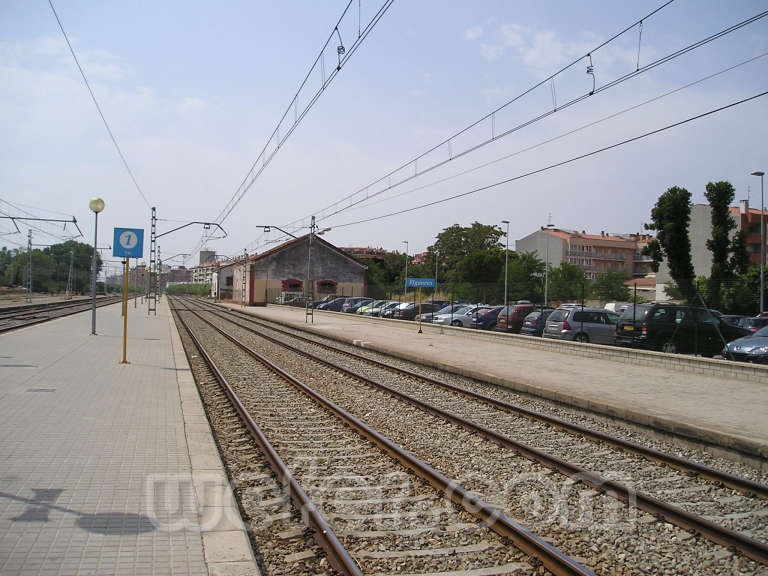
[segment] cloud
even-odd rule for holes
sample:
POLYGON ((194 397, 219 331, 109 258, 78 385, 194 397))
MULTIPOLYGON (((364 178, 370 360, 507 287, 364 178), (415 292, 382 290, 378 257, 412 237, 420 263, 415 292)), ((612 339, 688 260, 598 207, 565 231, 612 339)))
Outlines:
POLYGON ((473 41, 479 38, 483 35, 483 28, 479 26, 474 26, 469 28, 464 31, 464 36, 465 40, 473 41))
POLYGON ((507 24, 501 26, 500 30, 504 40, 504 44, 516 48, 522 46, 524 42, 523 35, 527 33, 527 29, 518 25, 505 25, 507 24))
POLYGON ((179 105, 179 109, 180 113, 184 114, 196 112, 203 109, 205 106, 205 102, 201 99, 197 97, 186 97, 182 99, 179 105))
POLYGON ((503 54, 504 50, 503 46, 499 45, 491 44, 486 44, 484 43, 480 45, 481 54, 484 58, 489 61, 494 61, 500 59, 503 54))

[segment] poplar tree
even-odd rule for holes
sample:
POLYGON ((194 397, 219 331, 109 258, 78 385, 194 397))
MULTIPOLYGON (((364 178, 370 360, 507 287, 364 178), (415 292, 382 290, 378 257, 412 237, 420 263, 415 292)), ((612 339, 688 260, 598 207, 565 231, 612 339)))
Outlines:
POLYGON ((689 232, 691 205, 691 195, 685 188, 677 187, 672 187, 660 196, 651 212, 652 222, 645 225, 645 229, 656 231, 656 238, 647 245, 643 253, 652 257, 652 269, 657 273, 663 258, 667 261, 671 275, 685 300, 692 302, 696 293, 694 271, 691 255, 691 245, 689 232))

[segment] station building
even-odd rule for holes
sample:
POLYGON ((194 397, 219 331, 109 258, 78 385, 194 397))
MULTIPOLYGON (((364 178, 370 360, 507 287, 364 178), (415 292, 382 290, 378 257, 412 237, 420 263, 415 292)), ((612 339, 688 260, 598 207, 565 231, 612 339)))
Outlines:
MULTIPOLYGON (((232 302, 254 306, 259 306, 280 301, 292 295, 303 295, 311 280, 315 300, 330 294, 342 296, 367 296, 367 267, 356 260, 346 252, 315 235, 312 239, 311 254, 309 245, 310 235, 304 235, 260 254, 248 256, 243 267, 243 259, 227 267, 232 273, 232 302), (311 270, 308 279, 308 262, 311 270)), ((222 285, 227 282, 222 274, 222 285)))

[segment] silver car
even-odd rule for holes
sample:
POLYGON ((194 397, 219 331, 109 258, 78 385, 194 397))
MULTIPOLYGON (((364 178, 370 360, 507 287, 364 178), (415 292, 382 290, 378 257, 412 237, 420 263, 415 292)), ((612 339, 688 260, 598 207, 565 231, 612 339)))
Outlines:
POLYGON ((450 325, 460 327, 470 328, 474 326, 475 318, 483 312, 492 308, 491 306, 481 305, 470 305, 455 311, 452 313, 439 314, 433 318, 433 324, 450 325))
POLYGON ((615 337, 615 328, 619 315, 604 309, 596 308, 585 308, 579 307, 560 307, 551 314, 547 320, 543 333, 543 338, 549 338, 603 344, 613 344, 615 337))

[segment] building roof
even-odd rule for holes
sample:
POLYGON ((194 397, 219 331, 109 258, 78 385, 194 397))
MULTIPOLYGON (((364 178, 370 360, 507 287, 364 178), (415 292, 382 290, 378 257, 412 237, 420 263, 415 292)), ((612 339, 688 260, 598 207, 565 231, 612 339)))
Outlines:
POLYGON ((632 287, 636 284, 640 288, 652 288, 656 286, 656 276, 647 276, 643 277, 630 279, 624 282, 625 285, 632 287))
POLYGON ((606 234, 600 234, 602 235, 580 233, 575 231, 556 229, 550 229, 542 228, 541 230, 550 235, 566 240, 578 238, 589 240, 614 242, 621 243, 632 243, 637 241, 637 239, 627 238, 628 237, 606 234))
MULTIPOLYGON (((280 252, 298 245, 308 240, 309 234, 304 235, 281 244, 267 251, 247 257, 249 262, 255 262, 280 252)), ((342 249, 335 246, 315 234, 313 242, 323 245, 332 251, 337 253, 366 271, 369 266, 362 264, 342 249)))

